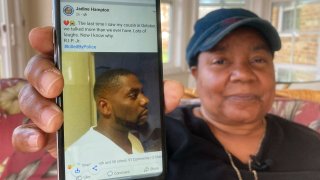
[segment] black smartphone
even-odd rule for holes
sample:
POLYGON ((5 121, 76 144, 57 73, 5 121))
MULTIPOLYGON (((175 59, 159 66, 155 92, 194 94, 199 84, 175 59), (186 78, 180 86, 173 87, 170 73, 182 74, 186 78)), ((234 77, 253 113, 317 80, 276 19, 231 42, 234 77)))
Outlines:
POLYGON ((165 177, 166 164, 163 114, 164 110, 161 50, 160 23, 160 0, 54 0, 54 8, 53 12, 55 32, 55 62, 64 75, 64 89, 57 102, 64 112, 64 123, 58 134, 58 169, 59 179, 135 179, 152 178, 161 179, 165 177))

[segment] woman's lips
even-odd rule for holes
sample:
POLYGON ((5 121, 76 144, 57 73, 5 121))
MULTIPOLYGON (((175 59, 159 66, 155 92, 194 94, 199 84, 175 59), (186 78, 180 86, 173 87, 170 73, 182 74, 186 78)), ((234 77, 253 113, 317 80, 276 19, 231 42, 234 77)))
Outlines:
POLYGON ((258 96, 254 94, 231 94, 233 95, 229 95, 228 94, 227 99, 235 101, 255 101, 260 99, 259 96, 258 96))

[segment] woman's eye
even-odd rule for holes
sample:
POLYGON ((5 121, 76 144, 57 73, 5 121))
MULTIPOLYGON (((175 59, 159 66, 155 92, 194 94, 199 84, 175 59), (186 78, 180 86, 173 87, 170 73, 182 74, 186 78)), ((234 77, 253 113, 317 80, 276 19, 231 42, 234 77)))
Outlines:
POLYGON ((266 60, 262 58, 254 58, 253 61, 253 63, 266 63, 266 60))
POLYGON ((213 61, 212 59, 212 64, 222 65, 226 63, 227 62, 223 59, 214 59, 213 61))

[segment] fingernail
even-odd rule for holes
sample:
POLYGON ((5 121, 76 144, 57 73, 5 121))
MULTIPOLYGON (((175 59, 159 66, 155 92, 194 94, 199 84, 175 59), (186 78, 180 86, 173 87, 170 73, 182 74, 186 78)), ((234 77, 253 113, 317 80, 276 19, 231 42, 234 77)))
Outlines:
POLYGON ((53 84, 57 81, 62 78, 61 76, 61 72, 55 68, 51 68, 49 69, 45 71, 44 70, 44 75, 42 76, 46 78, 42 78, 41 77, 41 82, 40 82, 42 86, 40 90, 41 94, 42 93, 48 94, 51 89, 53 84))
POLYGON ((19 91, 18 95, 18 99, 20 99, 20 98, 25 91, 23 90, 27 88, 27 85, 24 85, 19 91))
POLYGON ((31 134, 28 138, 28 140, 27 141, 29 146, 33 148, 37 148, 38 146, 38 135, 34 134, 31 134))
POLYGON ((24 77, 28 78, 27 77, 27 76, 31 70, 32 68, 32 66, 31 65, 27 65, 24 71, 24 77))
POLYGON ((53 107, 46 108, 41 114, 41 119, 45 122, 44 124, 45 128, 44 129, 48 132, 52 132, 57 130, 55 126, 55 123, 53 122, 56 117, 61 115, 61 109, 55 106, 51 106, 53 107))

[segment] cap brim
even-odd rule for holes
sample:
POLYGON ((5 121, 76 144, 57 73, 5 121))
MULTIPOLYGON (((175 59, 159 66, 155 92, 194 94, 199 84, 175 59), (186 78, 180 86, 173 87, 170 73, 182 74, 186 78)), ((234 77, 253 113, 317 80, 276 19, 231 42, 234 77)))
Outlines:
POLYGON ((265 38, 268 42, 272 51, 276 51, 281 49, 281 41, 277 31, 275 29, 269 22, 261 19, 255 18, 251 18, 243 20, 242 20, 228 26, 224 29, 220 31, 219 32, 218 34, 214 33, 212 34, 202 43, 201 44, 199 48, 200 52, 206 51, 210 49, 214 46, 227 35, 238 27, 245 26, 251 27, 258 30, 265 38))

